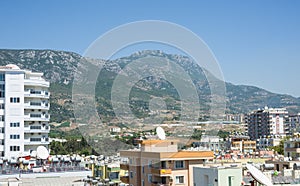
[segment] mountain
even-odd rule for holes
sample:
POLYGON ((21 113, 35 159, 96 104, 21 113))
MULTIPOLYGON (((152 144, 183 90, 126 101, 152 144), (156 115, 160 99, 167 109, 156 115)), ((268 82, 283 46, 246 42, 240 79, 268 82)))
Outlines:
MULTIPOLYGON (((179 65, 191 78, 196 87, 201 105, 204 105, 201 111, 205 116, 209 109, 210 92, 209 85, 205 77, 206 71, 198 67, 190 58, 179 55, 167 54, 160 51, 143 51, 135 53, 130 56, 108 61, 100 59, 86 59, 78 54, 72 52, 49 50, 10 50, 4 49, 0 51, 0 65, 3 66, 7 64, 17 64, 20 68, 35 71, 43 72, 45 79, 51 82, 51 106, 50 111, 52 115, 51 120, 58 122, 72 118, 72 84, 75 72, 80 60, 92 60, 95 68, 96 69, 102 66, 102 70, 97 81, 96 92, 97 108, 99 113, 106 121, 110 121, 114 118, 114 114, 110 100, 112 85, 117 76, 125 66, 135 60, 148 56, 153 56, 172 61, 179 65)), ((285 107, 292 113, 300 112, 300 99, 293 96, 273 93, 254 86, 238 85, 234 85, 230 83, 225 83, 226 87, 226 101, 227 105, 226 110, 227 113, 246 113, 254 109, 261 108, 265 106, 274 107, 285 107)), ((142 118, 149 113, 149 101, 152 96, 164 97, 167 105, 167 109, 172 109, 176 110, 180 109, 179 98, 178 93, 171 83, 161 78, 147 77, 136 83, 132 88, 130 102, 134 114, 142 118)))

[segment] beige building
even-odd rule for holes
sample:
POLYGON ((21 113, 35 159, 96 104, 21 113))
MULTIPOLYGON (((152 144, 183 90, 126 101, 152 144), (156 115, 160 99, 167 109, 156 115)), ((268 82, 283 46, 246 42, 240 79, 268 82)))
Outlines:
POLYGON ((232 136, 229 140, 230 150, 235 153, 249 153, 251 154, 255 152, 256 150, 256 141, 254 141, 250 140, 248 136, 232 136))
POLYGON ((121 169, 126 170, 128 175, 120 178, 122 182, 130 184, 132 186, 153 186, 160 185, 193 186, 193 167, 203 165, 207 159, 211 159, 215 156, 212 151, 177 151, 177 140, 147 140, 141 142, 141 148, 138 150, 129 150, 120 152, 121 157, 126 157, 128 161, 120 165, 121 169))
POLYGON ((286 157, 290 157, 295 160, 300 160, 300 139, 298 138, 292 138, 290 139, 285 141, 284 144, 284 156, 286 157))

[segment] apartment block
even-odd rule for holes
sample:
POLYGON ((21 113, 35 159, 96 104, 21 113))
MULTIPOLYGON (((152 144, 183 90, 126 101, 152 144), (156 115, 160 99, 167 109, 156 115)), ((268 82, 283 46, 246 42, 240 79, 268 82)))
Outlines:
POLYGON ((48 112, 50 107, 49 100, 50 94, 48 90, 49 86, 49 82, 45 81, 42 77, 44 73, 39 73, 21 69, 15 65, 0 66, 0 143, 0 157, 15 158, 36 150, 38 146, 42 145, 46 147, 49 145, 48 134, 50 130, 49 124, 50 116, 48 112))
POLYGON ((252 140, 251 141, 249 136, 241 135, 234 135, 229 137, 227 143, 227 149, 231 151, 235 154, 243 153, 247 153, 251 154, 255 152, 256 150, 256 141, 252 140))
POLYGON ((206 163, 205 161, 214 157, 213 151, 178 151, 177 145, 178 141, 174 140, 147 140, 141 142, 141 149, 132 150, 120 151, 120 156, 126 159, 128 161, 120 163, 120 168, 127 171, 126 176, 121 177, 121 181, 128 184, 132 186, 154 186, 158 185, 183 186, 193 186, 193 166, 200 166, 206 163))
POLYGON ((266 107, 263 109, 259 109, 252 112, 248 114, 247 118, 248 132, 249 137, 250 136, 251 140, 255 140, 261 138, 271 136, 283 136, 290 133, 289 120, 288 111, 284 108, 270 108, 266 107))

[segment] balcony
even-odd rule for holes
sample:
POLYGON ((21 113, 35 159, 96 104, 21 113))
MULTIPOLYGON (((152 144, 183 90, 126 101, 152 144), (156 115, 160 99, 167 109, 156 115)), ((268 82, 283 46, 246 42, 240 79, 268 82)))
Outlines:
POLYGON ((28 126, 24 127, 24 132, 27 133, 49 133, 50 131, 50 126, 44 126, 46 127, 40 126, 28 126))
POLYGON ((49 103, 37 102, 27 102, 25 103, 24 104, 24 108, 27 109, 38 109, 45 110, 49 110, 50 106, 50 105, 49 103))
POLYGON ((50 120, 50 115, 48 114, 24 114, 24 121, 46 121, 46 122, 50 120))
POLYGON ((27 86, 32 86, 45 87, 49 87, 50 83, 42 79, 24 79, 24 85, 27 86))
POLYGON ((165 176, 172 174, 172 169, 168 169, 156 168, 152 168, 151 171, 151 173, 156 175, 165 176))
POLYGON ((129 184, 129 176, 123 176, 121 177, 120 178, 121 182, 129 184))
POLYGON ((27 138, 25 139, 24 140, 24 145, 36 145, 49 144, 49 139, 47 138, 27 138))
POLYGON ((26 97, 39 98, 48 98, 50 97, 50 93, 48 91, 32 90, 26 90, 25 89, 24 94, 25 99, 26 97))
POLYGON ((120 165, 120 169, 125 170, 129 170, 129 164, 121 163, 120 165))
POLYGON ((287 152, 291 152, 300 153, 300 148, 285 148, 286 153, 287 152))

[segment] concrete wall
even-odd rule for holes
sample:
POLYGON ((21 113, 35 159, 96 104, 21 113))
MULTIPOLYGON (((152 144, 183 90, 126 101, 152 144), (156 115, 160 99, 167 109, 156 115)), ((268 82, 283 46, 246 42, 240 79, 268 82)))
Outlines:
POLYGON ((194 167, 193 179, 194 181, 194 186, 237 186, 241 185, 242 179, 242 168, 234 168, 228 167, 230 168, 218 167, 209 168, 205 167, 194 167), (229 180, 231 180, 231 184, 230 185, 229 180))

